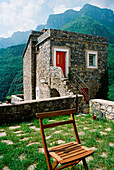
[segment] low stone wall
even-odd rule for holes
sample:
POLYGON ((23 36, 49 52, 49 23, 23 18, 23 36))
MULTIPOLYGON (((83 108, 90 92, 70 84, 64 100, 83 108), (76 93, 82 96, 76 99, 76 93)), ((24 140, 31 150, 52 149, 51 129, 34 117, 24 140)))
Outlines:
MULTIPOLYGON (((51 111, 58 110, 74 108, 76 107, 76 100, 75 102, 76 97, 74 94, 73 96, 69 96, 59 97, 45 99, 39 100, 24 101, 15 103, 13 104, 0 104, 0 124, 8 123, 12 123, 17 122, 26 121, 30 120, 34 118, 36 113, 51 111)), ((79 112, 83 112, 83 97, 82 95, 78 95, 78 106, 79 106, 78 110, 79 112)))
POLYGON ((94 99, 90 101, 90 112, 94 112, 95 115, 99 117, 104 117, 109 120, 109 119, 113 119, 114 121, 114 102, 106 100, 98 99, 94 99))
POLYGON ((20 95, 11 95, 11 103, 21 102, 24 101, 24 95, 22 94, 18 94, 20 95))

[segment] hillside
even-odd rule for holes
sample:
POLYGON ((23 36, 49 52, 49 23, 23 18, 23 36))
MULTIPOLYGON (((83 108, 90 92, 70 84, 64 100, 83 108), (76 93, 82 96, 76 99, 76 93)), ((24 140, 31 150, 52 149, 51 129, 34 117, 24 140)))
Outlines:
MULTIPOLYGON (((82 17, 83 16, 90 17, 91 19, 91 26, 92 24, 92 20, 94 25, 95 20, 97 23, 97 25, 92 26, 92 27, 96 26, 96 30, 98 25, 98 24, 102 24, 102 28, 100 32, 99 30, 99 35, 102 36, 106 36, 105 32, 109 31, 108 32, 108 34, 114 34, 114 15, 112 10, 108 9, 102 9, 95 6, 89 4, 85 4, 81 10, 79 11, 75 11, 71 9, 64 12, 65 13, 58 14, 54 14, 50 15, 47 21, 46 25, 41 24, 37 26, 36 30, 39 31, 40 31, 44 28, 48 29, 52 28, 56 29, 60 29, 65 25, 74 21, 78 18, 82 17), (105 27, 104 29, 108 31, 104 31, 104 35, 102 31, 103 30, 103 26, 105 27)), ((26 43, 27 40, 30 33, 30 31, 24 32, 18 32, 20 31, 16 32, 10 37, 8 38, 1 38, 0 36, 0 48, 6 48, 10 46, 15 45, 26 43)), ((91 34, 93 34, 92 32, 91 30, 91 34)), ((100 30, 99 27, 98 29, 100 30)), ((110 37, 110 35, 108 36, 110 37)), ((108 39, 110 40, 110 38, 108 39)), ((84 21, 85 23, 85 20, 84 21)))
POLYGON ((0 49, 0 71, 1 75, 0 82, 0 101, 2 101, 6 100, 6 96, 8 96, 12 94, 18 94, 23 92, 23 83, 22 85, 23 79, 23 62, 22 55, 25 45, 25 44, 23 45, 14 46, 4 49, 0 49))
POLYGON ((100 24, 96 21, 91 18, 84 15, 83 15, 79 17, 75 20, 67 24, 61 28, 62 30, 81 33, 88 34, 90 34, 100 36, 106 37, 108 38, 108 42, 113 43, 114 41, 114 34, 110 32, 109 28, 105 27, 104 25, 100 24))
MULTIPOLYGON (((47 25, 38 25, 37 30, 40 30, 44 28, 54 28, 59 29, 76 32, 88 34, 98 35, 101 36, 108 37, 109 43, 113 43, 114 43, 114 15, 112 10, 106 9, 101 9, 97 7, 87 4, 79 11, 69 10, 68 10, 63 13, 54 15, 50 15, 47 21, 47 25)), ((18 32, 14 33, 11 37, 5 39, 0 37, 0 48, 5 48, 7 49, 0 49, 0 71, 1 75, 0 80, 0 100, 3 101, 7 98, 5 97, 14 94, 18 94, 23 92, 23 71, 22 69, 23 65, 22 60, 22 56, 21 58, 25 45, 26 44, 14 46, 7 48, 9 46, 19 44, 26 43, 27 40, 29 35, 30 31, 26 32, 18 32)), ((110 100, 114 100, 114 88, 114 45, 110 44, 108 47, 108 60, 109 82, 109 98, 110 100)))
POLYGON ((114 44, 110 44, 108 47, 108 68, 109 82, 109 88, 108 97, 109 99, 114 101, 114 44))
POLYGON ((12 46, 26 43, 30 33, 30 31, 23 32, 17 31, 19 32, 14 32, 14 33, 11 37, 7 38, 0 38, 0 48, 6 48, 12 46))

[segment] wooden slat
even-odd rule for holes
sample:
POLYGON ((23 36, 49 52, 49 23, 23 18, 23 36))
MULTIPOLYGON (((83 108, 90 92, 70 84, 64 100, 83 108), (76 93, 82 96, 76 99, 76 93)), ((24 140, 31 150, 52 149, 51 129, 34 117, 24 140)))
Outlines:
POLYGON ((53 150, 57 150, 70 146, 72 144, 79 145, 81 145, 76 142, 73 141, 65 144, 63 144, 56 146, 52 147, 48 149, 49 151, 53 150))
POLYGON ((86 151, 86 152, 79 155, 74 156, 70 158, 60 161, 61 164, 67 163, 75 160, 81 159, 92 154, 93 154, 94 151, 90 150, 91 151, 86 151))
POLYGON ((67 155, 63 157, 62 155, 62 159, 65 159, 73 157, 82 153, 86 152, 88 151, 84 150, 81 149, 80 151, 70 154, 67 155))
POLYGON ((75 165, 79 163, 79 160, 75 161, 74 161, 62 166, 55 169, 56 170, 64 169, 65 168, 75 164, 75 165))
POLYGON ((63 157, 69 154, 72 154, 82 150, 82 148, 81 147, 77 147, 77 149, 75 149, 71 151, 71 150, 68 152, 58 153, 59 156, 63 157))
POLYGON ((54 117, 62 115, 67 115, 76 113, 76 109, 74 108, 72 109, 62 110, 49 112, 37 113, 36 114, 36 118, 45 118, 54 117))
POLYGON ((64 160, 54 152, 49 152, 50 155, 59 162, 62 160, 64 160))
POLYGON ((75 145, 73 146, 69 146, 69 147, 64 149, 64 148, 60 150, 59 150, 55 153, 58 153, 60 155, 65 154, 66 152, 66 154, 71 152, 74 151, 76 152, 78 149, 81 149, 81 147, 77 145, 78 146, 75 145))
POLYGON ((69 120, 69 121, 58 122, 44 125, 43 126, 44 129, 48 128, 52 128, 53 127, 62 125, 66 124, 70 124, 74 122, 73 120, 69 120))

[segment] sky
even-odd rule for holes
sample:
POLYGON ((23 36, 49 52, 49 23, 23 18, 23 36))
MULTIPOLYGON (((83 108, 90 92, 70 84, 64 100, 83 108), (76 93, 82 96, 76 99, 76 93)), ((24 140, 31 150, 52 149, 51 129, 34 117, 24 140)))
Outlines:
POLYGON ((112 9, 114 12, 114 0, 0 0, 0 37, 10 37, 14 32, 19 31, 35 30, 38 25, 42 24, 46 24, 47 19, 50 14, 55 14, 62 13, 67 10, 69 9, 73 9, 77 11, 78 11, 85 5, 83 4, 89 3, 89 4, 97 6, 101 8, 105 8, 112 9))

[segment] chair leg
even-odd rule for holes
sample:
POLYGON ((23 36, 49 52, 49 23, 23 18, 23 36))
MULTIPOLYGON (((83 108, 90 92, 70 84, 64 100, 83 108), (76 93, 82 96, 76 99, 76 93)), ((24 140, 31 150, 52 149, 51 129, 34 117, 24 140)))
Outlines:
POLYGON ((57 167, 58 163, 56 160, 54 163, 53 161, 52 168, 53 169, 55 169, 57 167))
POLYGON ((85 158, 82 159, 85 170, 88 170, 88 168, 85 158))

